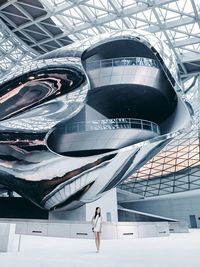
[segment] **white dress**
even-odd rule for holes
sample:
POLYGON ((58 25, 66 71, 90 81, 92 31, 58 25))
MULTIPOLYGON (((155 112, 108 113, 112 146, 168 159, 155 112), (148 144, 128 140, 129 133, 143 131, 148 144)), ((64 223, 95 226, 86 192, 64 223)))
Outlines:
POLYGON ((95 232, 100 232, 101 230, 102 218, 98 216, 95 217, 97 218, 93 218, 92 223, 93 223, 94 231, 95 232))

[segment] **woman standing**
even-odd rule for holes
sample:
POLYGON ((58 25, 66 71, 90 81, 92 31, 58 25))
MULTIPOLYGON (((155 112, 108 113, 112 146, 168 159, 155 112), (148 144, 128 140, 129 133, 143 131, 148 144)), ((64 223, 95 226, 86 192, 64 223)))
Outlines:
POLYGON ((97 248, 97 252, 99 252, 100 244, 100 237, 101 233, 102 221, 101 211, 100 207, 96 207, 95 214, 92 219, 92 221, 93 229, 92 227, 95 237, 95 243, 97 248))

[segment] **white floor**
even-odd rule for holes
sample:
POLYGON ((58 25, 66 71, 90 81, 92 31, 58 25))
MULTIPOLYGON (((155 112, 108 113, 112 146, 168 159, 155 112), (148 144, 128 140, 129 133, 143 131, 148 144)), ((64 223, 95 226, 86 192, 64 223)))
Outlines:
POLYGON ((77 267, 123 267, 144 267, 200 267, 200 230, 190 230, 190 233, 186 234, 173 234, 168 237, 158 238, 152 238, 134 239, 130 240, 126 239, 120 240, 103 240, 101 246, 101 251, 98 253, 95 252, 94 240, 67 239, 61 238, 50 238, 35 236, 22 236, 20 252, 6 253, 0 253, 0 267, 77 267))

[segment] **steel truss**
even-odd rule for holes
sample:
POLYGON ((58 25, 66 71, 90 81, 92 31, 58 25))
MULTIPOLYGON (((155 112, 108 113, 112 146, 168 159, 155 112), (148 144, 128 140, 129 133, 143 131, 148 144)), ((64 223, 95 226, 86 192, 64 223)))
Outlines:
MULTIPOLYGON (((199 74, 200 70, 200 4, 198 0, 97 0, 32 0, 28 1, 22 0, 3 1, 5 2, 0 7, 0 15, 4 22, 10 29, 10 39, 15 39, 16 35, 27 44, 25 53, 33 57, 38 55, 66 45, 76 40, 80 40, 87 37, 114 30, 131 28, 142 29, 148 31, 165 40, 165 41, 175 53, 180 69, 181 74, 183 78, 193 75, 199 74)), ((7 72, 14 66, 21 63, 20 51, 16 50, 15 58, 6 55, 10 50, 2 51, 2 58, 4 66, 1 70, 1 74, 5 73, 5 68, 7 72)), ((0 24, 4 27, 3 23, 0 24)))

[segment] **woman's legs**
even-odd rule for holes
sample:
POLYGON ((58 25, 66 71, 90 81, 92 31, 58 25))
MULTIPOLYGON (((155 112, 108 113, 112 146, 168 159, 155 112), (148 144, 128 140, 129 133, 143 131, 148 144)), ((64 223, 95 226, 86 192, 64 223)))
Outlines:
POLYGON ((100 245, 100 232, 94 232, 95 236, 95 242, 97 250, 98 251, 99 251, 100 245))
POLYGON ((100 244, 100 232, 97 232, 97 249, 99 252, 100 244))
POLYGON ((95 242, 97 250, 98 250, 98 236, 97 238, 98 232, 94 232, 95 238, 95 242))

